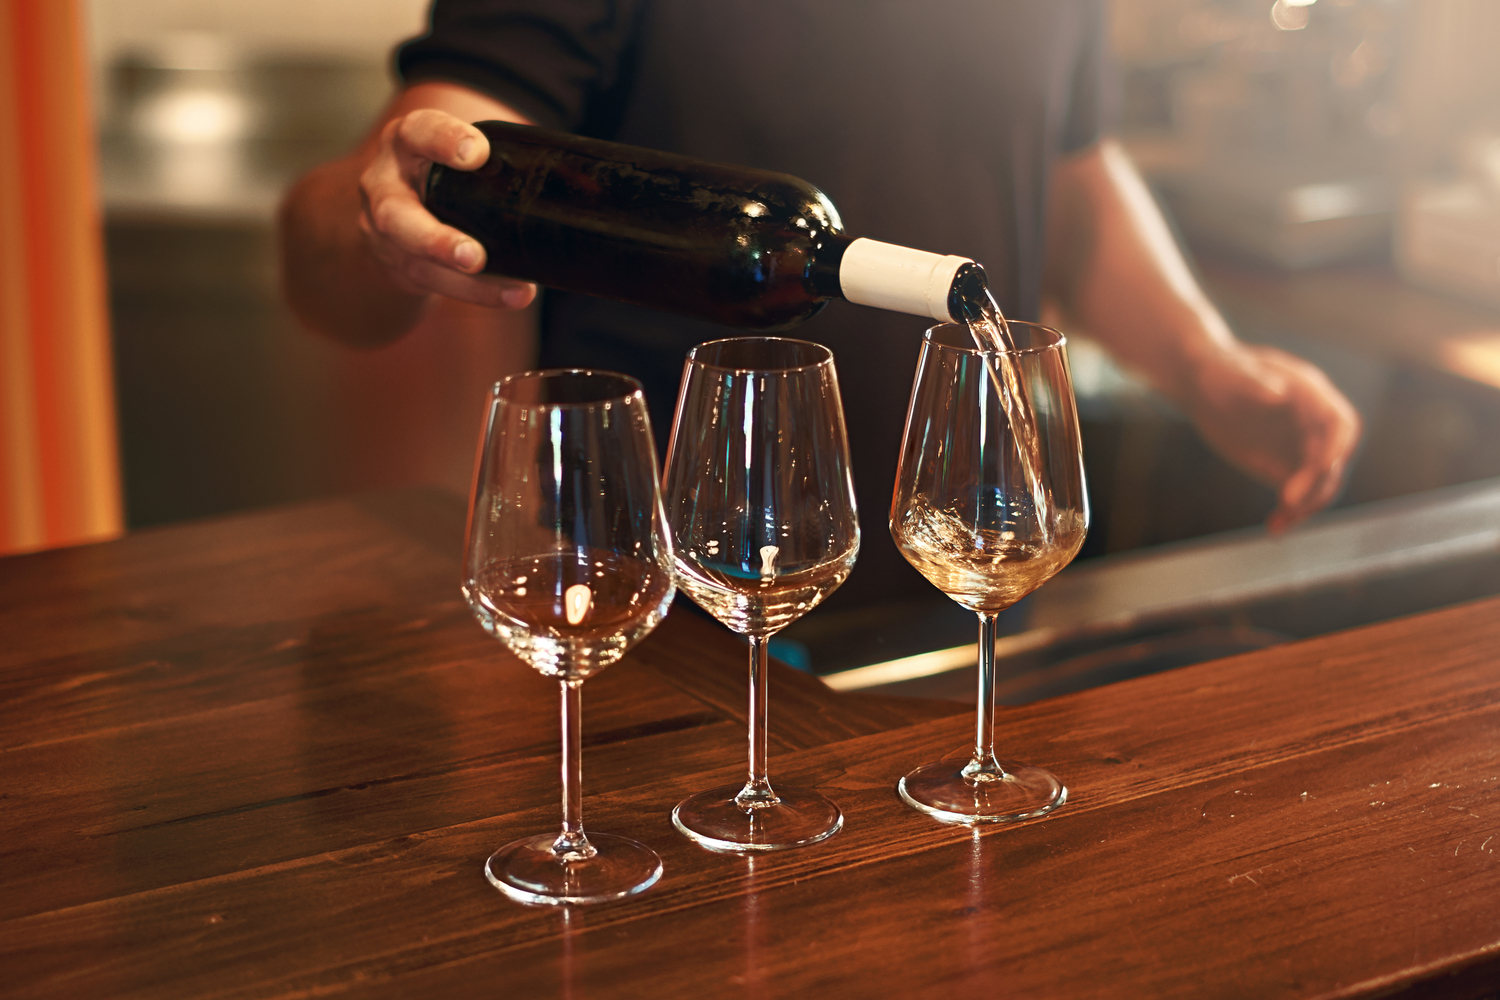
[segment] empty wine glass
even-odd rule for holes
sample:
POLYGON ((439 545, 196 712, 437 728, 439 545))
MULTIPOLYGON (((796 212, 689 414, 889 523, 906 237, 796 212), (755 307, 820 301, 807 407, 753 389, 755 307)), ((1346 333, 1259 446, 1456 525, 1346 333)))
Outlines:
POLYGON ((485 863, 486 878, 512 898, 529 903, 589 903, 618 898, 645 890, 661 876, 662 864, 653 850, 632 840, 606 834, 585 835, 581 821, 581 684, 617 659, 661 621, 673 597, 671 547, 661 506, 655 451, 642 390, 634 378, 603 371, 545 371, 512 375, 492 389, 469 515, 463 593, 480 624, 539 672, 560 681, 562 700, 562 832, 525 838, 501 848, 485 863))
POLYGON ((689 352, 668 452, 665 493, 679 587, 720 622, 749 639, 749 765, 746 783, 713 789, 686 798, 672 811, 675 827, 701 845, 719 851, 767 851, 815 843, 839 831, 844 818, 836 805, 815 791, 785 787, 773 790, 767 774, 767 645, 771 636, 819 603, 848 577, 859 547, 859 533, 843 416, 831 351, 819 345, 787 338, 730 338, 699 345, 689 352))
POLYGON ((972 752, 919 767, 901 779, 897 789, 907 803, 941 821, 959 823, 1018 821, 1043 815, 1066 802, 1067 789, 1055 776, 1040 767, 997 759, 994 752, 994 650, 996 615, 1048 580, 1077 554, 1089 523, 1077 416, 1062 334, 1042 326, 1011 321, 1014 351, 978 351, 966 327, 946 324, 927 330, 911 397, 891 513, 891 532, 904 557, 941 591, 979 616, 979 669, 976 737, 972 752), (1014 426, 1001 397, 1007 384, 1018 385, 1025 397, 1014 426), (1024 470, 1034 467, 1041 489, 1033 489, 1024 470), (1013 365, 1014 382, 1007 383, 1001 365, 1013 365))

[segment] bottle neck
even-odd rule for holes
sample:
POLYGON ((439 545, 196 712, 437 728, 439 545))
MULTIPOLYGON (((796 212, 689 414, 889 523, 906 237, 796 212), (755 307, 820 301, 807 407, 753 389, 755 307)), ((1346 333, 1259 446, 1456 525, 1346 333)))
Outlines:
POLYGON ((962 312, 955 310, 955 283, 979 268, 969 258, 935 254, 864 238, 853 239, 843 236, 825 236, 818 246, 811 276, 814 290, 829 297, 840 297, 857 304, 920 316, 943 322, 963 322, 962 312))
POLYGON ((845 297, 840 280, 840 270, 846 251, 857 239, 845 235, 825 232, 816 239, 807 274, 808 287, 822 299, 845 297))

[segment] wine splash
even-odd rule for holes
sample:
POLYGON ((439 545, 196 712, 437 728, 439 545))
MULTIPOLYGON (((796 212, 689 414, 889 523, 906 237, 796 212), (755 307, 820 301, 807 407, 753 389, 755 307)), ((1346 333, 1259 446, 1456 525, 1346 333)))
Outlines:
POLYGON ((977 528, 969 518, 935 507, 923 493, 917 493, 910 506, 892 526, 892 533, 903 556, 943 593, 965 608, 978 612, 993 612, 1005 609, 1041 585, 1071 560, 1082 540, 1086 525, 1076 510, 1057 510, 1049 525, 1023 518, 1019 522, 996 528, 977 528), (1025 525, 1034 525, 1035 533, 1026 531, 1025 525))

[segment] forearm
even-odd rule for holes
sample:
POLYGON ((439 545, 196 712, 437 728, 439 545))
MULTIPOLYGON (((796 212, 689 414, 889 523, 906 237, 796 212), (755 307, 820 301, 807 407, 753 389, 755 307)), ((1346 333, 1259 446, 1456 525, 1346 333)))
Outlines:
POLYGON ((313 169, 292 187, 282 205, 279 232, 283 287, 292 310, 307 327, 333 339, 355 346, 377 346, 397 339, 417 324, 429 296, 404 289, 370 251, 358 224, 360 212, 359 178, 368 158, 357 154, 313 169))
POLYGON ((1062 310, 1108 348, 1122 364, 1141 375, 1176 403, 1187 405, 1202 382, 1203 367, 1223 363, 1237 343, 1225 321, 1200 288, 1143 181, 1117 142, 1108 140, 1058 164, 1049 209, 1047 288, 1062 310))

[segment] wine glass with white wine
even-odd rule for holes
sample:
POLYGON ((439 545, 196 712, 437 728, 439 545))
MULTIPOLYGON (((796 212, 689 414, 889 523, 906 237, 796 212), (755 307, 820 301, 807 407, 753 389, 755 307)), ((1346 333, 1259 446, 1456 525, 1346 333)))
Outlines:
POLYGON ((973 750, 922 766, 901 778, 897 789, 907 804, 946 823, 1021 821, 1046 814, 1066 802, 1068 791, 1061 781, 1042 767, 997 758, 994 751, 994 646, 997 614, 1046 582, 1075 556, 1083 541, 1089 518, 1077 417, 1063 335, 1042 326, 1011 321, 1012 348, 979 351, 965 326, 946 324, 927 330, 911 397, 891 513, 891 532, 900 551, 932 584, 979 617, 978 707, 973 750), (1012 390, 1024 398, 1006 400, 1012 390))
POLYGON ((606 834, 585 835, 581 819, 581 686, 586 679, 616 661, 661 621, 674 595, 670 542, 661 505, 655 450, 642 391, 636 380, 608 371, 525 372, 499 381, 491 392, 469 516, 463 592, 479 622, 518 656, 561 686, 563 819, 561 833, 530 836, 499 849, 484 865, 487 879, 513 899, 529 903, 558 904, 601 902, 641 892, 659 879, 663 866, 653 850, 632 840, 606 834))
POLYGON ((673 810, 673 825, 704 848, 732 852, 769 851, 816 843, 840 830, 844 818, 835 804, 814 790, 771 786, 767 769, 767 648, 770 637, 817 605, 847 578, 859 548, 859 533, 841 404, 831 351, 821 345, 783 338, 743 337, 698 344, 688 355, 668 453, 664 491, 680 588, 721 623, 749 639, 749 764, 746 782, 693 794, 673 810))

